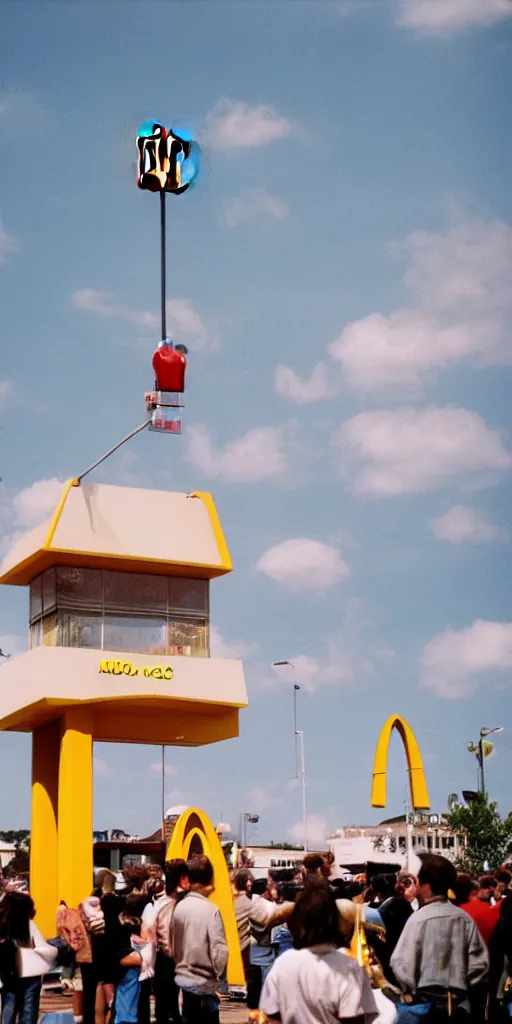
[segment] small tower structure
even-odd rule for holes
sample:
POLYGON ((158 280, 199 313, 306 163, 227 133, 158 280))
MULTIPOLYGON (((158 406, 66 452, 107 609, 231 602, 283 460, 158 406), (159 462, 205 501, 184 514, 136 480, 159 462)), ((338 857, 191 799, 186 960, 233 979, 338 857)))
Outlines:
POLYGON ((40 926, 47 935, 54 934, 56 907, 61 899, 74 907, 91 891, 93 868, 93 741, 198 746, 238 736, 239 710, 248 704, 241 661, 210 658, 209 581, 231 571, 231 559, 211 494, 201 492, 181 493, 77 482, 69 480, 51 520, 19 538, 0 566, 0 584, 29 587, 29 650, 5 662, 0 677, 0 730, 32 732, 31 893, 35 902, 40 926))

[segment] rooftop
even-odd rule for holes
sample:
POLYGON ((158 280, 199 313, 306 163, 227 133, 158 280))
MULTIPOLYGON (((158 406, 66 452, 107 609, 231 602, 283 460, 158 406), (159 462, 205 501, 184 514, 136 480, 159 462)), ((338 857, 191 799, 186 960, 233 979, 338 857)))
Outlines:
POLYGON ((61 499, 51 519, 23 535, 8 552, 0 566, 0 583, 24 586, 44 570, 55 565, 110 569, 129 572, 189 576, 208 579, 230 572, 233 567, 212 496, 204 492, 183 493, 99 484, 83 484, 71 479, 63 488, 61 499))

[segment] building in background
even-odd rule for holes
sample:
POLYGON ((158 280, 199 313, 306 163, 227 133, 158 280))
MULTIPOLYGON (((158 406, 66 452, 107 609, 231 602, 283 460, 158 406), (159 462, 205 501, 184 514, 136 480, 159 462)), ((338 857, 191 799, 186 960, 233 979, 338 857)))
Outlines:
POLYGON ((3 869, 13 860, 16 854, 16 846, 3 840, 0 840, 0 868, 3 869))
MULTIPOLYGON (((379 825, 351 825, 343 827, 327 837, 328 848, 334 852, 336 874, 355 873, 363 870, 365 864, 369 862, 386 865, 395 864, 401 869, 406 867, 407 859, 406 814, 383 820, 379 825)), ((447 823, 445 813, 416 812, 411 815, 412 833, 411 837, 413 853, 419 856, 428 852, 438 853, 454 861, 463 853, 462 839, 452 832, 447 823)))

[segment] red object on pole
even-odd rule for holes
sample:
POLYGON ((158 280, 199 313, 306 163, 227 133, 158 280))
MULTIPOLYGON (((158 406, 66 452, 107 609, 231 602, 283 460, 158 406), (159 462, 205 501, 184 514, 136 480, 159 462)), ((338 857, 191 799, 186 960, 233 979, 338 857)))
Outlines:
POLYGON ((152 363, 154 372, 157 391, 183 393, 185 389, 185 372, 187 361, 185 354, 175 349, 172 343, 163 342, 154 353, 152 363))

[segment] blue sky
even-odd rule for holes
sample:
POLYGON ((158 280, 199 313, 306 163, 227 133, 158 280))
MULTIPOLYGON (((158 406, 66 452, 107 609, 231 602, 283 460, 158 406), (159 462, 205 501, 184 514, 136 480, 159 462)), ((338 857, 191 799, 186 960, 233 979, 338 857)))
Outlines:
MULTIPOLYGON (((143 418, 143 391, 151 385, 151 356, 158 337, 158 202, 135 188, 135 129, 147 117, 191 123, 203 145, 202 177, 197 189, 169 202, 169 320, 174 337, 190 347, 185 432, 179 440, 144 434, 95 474, 97 480, 181 490, 212 489, 232 552, 236 572, 211 586, 216 652, 244 657, 250 702, 241 719, 241 739, 208 749, 168 751, 167 803, 193 802, 235 825, 241 810, 260 812, 259 839, 281 840, 299 832, 300 793, 293 785, 292 687, 290 675, 271 672, 272 660, 294 660, 305 736, 312 838, 347 823, 380 820, 369 804, 372 759, 378 733, 389 713, 403 713, 421 742, 434 809, 475 781, 475 766, 465 747, 482 726, 505 725, 488 768, 490 792, 508 812, 512 750, 508 694, 512 661, 510 556, 512 231, 509 103, 512 86, 512 6, 508 0, 365 0, 332 2, 69 3, 4 3, 0 96, 0 289, 3 357, 0 370, 1 520, 4 540, 42 519, 56 502, 61 481, 77 473, 143 418)), ((97 745, 95 825, 148 832, 159 824, 158 749, 97 745)), ((2 828, 29 824, 29 738, 7 734, 0 737, 0 755, 2 828)), ((0 646, 13 652, 24 647, 27 594, 6 587, 0 595, 0 646)), ((388 814, 404 809, 404 756, 394 740, 390 755, 388 814)))

